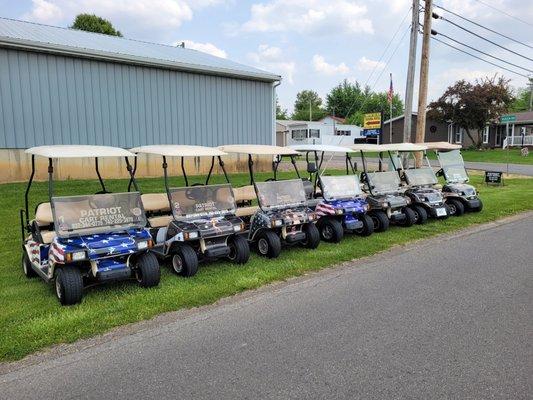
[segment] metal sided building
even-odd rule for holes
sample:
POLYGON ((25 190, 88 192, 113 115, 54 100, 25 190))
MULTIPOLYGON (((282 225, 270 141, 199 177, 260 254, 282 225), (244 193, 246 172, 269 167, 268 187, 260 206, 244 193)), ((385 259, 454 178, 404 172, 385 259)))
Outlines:
MULTIPOLYGON (((149 144, 191 144, 211 146, 236 143, 271 144, 275 142, 275 88, 280 82, 280 76, 194 50, 8 19, 0 18, 0 160, 1 164, 0 181, 26 180, 28 161, 21 149, 48 144, 92 144, 116 146, 126 148, 149 144)), ((80 175, 71 167, 63 177, 83 177, 84 167, 79 168, 80 175)))

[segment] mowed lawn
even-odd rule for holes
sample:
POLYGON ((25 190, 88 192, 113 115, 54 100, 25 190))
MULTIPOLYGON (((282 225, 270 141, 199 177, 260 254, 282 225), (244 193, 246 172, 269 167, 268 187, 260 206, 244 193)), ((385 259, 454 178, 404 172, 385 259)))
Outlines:
MULTIPOLYGON (((533 165, 533 153, 525 157, 521 155, 519 148, 512 148, 508 150, 497 149, 475 150, 465 149, 461 150, 464 161, 471 162, 501 163, 520 164, 526 164, 533 165)), ((437 158, 434 152, 428 152, 428 157, 432 160, 437 158)))
MULTIPOLYGON (((505 187, 487 187, 482 184, 480 175, 472 176, 472 181, 480 190, 485 206, 483 212, 468 214, 460 218, 453 218, 443 221, 431 221, 427 225, 408 228, 393 227, 388 231, 365 238, 349 235, 339 244, 321 243, 318 249, 313 251, 298 248, 286 249, 278 259, 268 260, 252 255, 249 264, 237 266, 224 262, 202 265, 197 275, 189 280, 173 275, 167 266, 162 268, 161 286, 151 289, 140 289, 134 281, 90 288, 86 292, 82 304, 70 307, 61 307, 56 299, 52 288, 39 279, 28 279, 23 275, 21 265, 21 239, 18 211, 22 206, 25 184, 21 183, 1 185, 0 212, 2 223, 0 230, 0 346, 0 361, 20 359, 28 354, 51 345, 73 341, 107 331, 119 325, 150 318, 160 313, 212 303, 221 298, 266 284, 320 269, 342 262, 370 255, 407 242, 485 222, 533 208, 533 179, 507 179, 505 187)), ((69 195, 93 193, 99 189, 96 181, 68 181, 56 183, 57 194, 69 195)), ((47 186, 45 182, 35 183, 32 192, 33 208, 38 201, 47 201, 47 186)), ((139 179, 140 185, 144 192, 162 191, 162 179, 139 179)), ((117 192, 124 191, 126 182, 122 180, 109 180, 108 188, 117 192)), ((233 184, 237 186, 247 184, 248 175, 232 175, 233 184)), ((215 176, 214 182, 223 182, 221 176, 215 176)), ((257 174, 264 179, 271 175, 257 174)), ((291 176, 287 173, 280 173, 282 177, 291 176)), ((181 181, 174 178, 175 185, 181 181)))

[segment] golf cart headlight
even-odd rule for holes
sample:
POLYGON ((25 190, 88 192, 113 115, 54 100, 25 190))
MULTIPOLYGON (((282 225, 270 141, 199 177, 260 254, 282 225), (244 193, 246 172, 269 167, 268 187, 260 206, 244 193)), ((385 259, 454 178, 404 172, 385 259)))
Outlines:
POLYGON ((234 225, 233 228, 234 232, 238 232, 242 230, 241 225, 240 227, 240 223, 239 225, 234 225))
POLYGON ((186 240, 190 240, 198 238, 198 232, 194 231, 195 232, 186 232, 185 231, 184 236, 186 240))
POLYGON ((315 220, 315 213, 312 212, 308 214, 308 220, 311 221, 315 220))
POLYGON ((338 216, 339 215, 343 214, 344 210, 342 209, 336 209, 335 212, 338 216))
POLYGON ((77 252, 67 253, 66 254, 65 258, 67 262, 72 262, 85 260, 86 259, 86 255, 85 251, 75 251, 77 252))
POLYGON ((143 250, 152 247, 152 243, 153 244, 152 240, 143 240, 137 242, 137 246, 138 250, 143 250))
POLYGON ((283 220, 281 219, 276 219, 278 220, 273 220, 272 222, 272 226, 275 227, 279 227, 283 225, 283 220))
POLYGON ((385 202, 382 203, 382 207, 386 208, 389 207, 389 203, 385 201, 385 202))

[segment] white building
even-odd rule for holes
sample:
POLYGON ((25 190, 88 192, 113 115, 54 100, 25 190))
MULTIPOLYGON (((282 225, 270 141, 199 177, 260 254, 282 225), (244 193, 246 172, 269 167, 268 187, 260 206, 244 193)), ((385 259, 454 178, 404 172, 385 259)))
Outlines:
POLYGON ((322 119, 317 121, 276 120, 276 144, 280 146, 305 143, 310 144, 347 145, 366 139, 362 134, 362 127, 355 125, 344 124, 344 119, 331 116, 327 116, 322 119))

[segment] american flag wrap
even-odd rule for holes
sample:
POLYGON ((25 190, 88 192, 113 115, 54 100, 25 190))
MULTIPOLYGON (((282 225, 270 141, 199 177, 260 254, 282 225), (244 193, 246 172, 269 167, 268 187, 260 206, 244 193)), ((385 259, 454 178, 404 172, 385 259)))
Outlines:
POLYGON ((335 207, 331 205, 324 203, 318 203, 315 209, 316 214, 320 216, 331 215, 335 214, 335 207))
POLYGON ((393 84, 392 77, 392 73, 390 73, 390 85, 389 90, 387 95, 387 99, 390 104, 392 104, 392 102, 394 94, 393 84))

